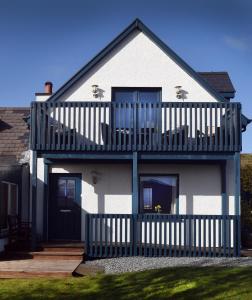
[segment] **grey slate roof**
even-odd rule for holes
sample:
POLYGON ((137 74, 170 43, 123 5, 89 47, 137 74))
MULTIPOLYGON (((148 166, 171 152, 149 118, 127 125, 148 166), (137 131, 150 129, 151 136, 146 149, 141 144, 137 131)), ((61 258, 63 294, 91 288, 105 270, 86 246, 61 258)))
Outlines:
POLYGON ((235 90, 228 73, 226 72, 198 72, 199 75, 213 88, 218 92, 221 93, 235 93, 235 90))
POLYGON ((23 152, 28 150, 29 146, 29 130, 27 124, 24 119, 29 116, 30 112, 30 108, 20 108, 14 107, 12 108, 0 107, 0 167, 5 166, 16 165, 22 156, 23 152))

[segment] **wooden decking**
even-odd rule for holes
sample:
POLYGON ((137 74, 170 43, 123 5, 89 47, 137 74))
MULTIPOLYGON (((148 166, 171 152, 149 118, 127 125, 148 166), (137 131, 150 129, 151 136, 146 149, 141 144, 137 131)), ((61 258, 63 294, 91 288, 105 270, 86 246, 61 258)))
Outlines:
POLYGON ((73 275, 75 270, 84 260, 84 243, 47 243, 45 244, 41 244, 36 251, 16 251, 7 251, 0 261, 0 278, 22 278, 45 277, 69 277, 73 275))
POLYGON ((78 266, 81 262, 81 260, 70 260, 60 259, 52 260, 30 259, 22 259, 18 260, 8 260, 0 261, 0 278, 23 278, 46 277, 71 277, 78 266))

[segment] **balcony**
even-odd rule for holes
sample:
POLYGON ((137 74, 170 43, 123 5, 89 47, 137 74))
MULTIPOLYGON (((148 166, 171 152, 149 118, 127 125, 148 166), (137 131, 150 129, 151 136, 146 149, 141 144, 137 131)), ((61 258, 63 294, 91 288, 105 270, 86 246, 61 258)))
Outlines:
POLYGON ((240 103, 179 102, 143 103, 134 103, 124 102, 120 103, 108 102, 33 102, 31 118, 31 149, 38 151, 116 151, 155 151, 178 152, 233 152, 241 150, 241 108, 240 103))

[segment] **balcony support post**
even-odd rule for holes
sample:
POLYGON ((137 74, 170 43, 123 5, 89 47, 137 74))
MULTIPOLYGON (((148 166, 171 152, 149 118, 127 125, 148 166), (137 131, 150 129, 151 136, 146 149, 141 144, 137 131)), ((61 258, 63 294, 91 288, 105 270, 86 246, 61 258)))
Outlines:
POLYGON ((222 206, 222 215, 227 215, 228 213, 227 196, 226 185, 227 187, 226 170, 226 161, 222 161, 220 164, 221 172, 221 188, 222 206))
POLYGON ((31 194, 32 212, 32 216, 31 241, 31 246, 32 250, 35 250, 36 248, 36 228, 37 222, 36 218, 37 212, 37 153, 38 152, 34 151, 32 153, 32 160, 31 173, 32 171, 31 178, 31 183, 32 187, 31 194))
POLYGON ((235 196, 235 214, 237 218, 236 238, 237 239, 236 243, 237 247, 236 255, 239 257, 240 256, 241 244, 241 233, 240 214, 240 153, 238 152, 237 151, 234 155, 234 172, 235 196))
POLYGON ((43 237, 44 241, 47 241, 48 239, 48 210, 49 184, 49 164, 47 160, 45 158, 44 160, 44 173, 43 192, 43 237))
POLYGON ((234 156, 234 165, 235 171, 234 169, 235 179, 235 183, 234 181, 235 187, 235 215, 240 215, 240 153, 236 152, 234 156))
POLYGON ((138 202, 139 204, 138 195, 138 154, 137 152, 133 152, 132 167, 132 214, 137 214, 138 212, 138 202))

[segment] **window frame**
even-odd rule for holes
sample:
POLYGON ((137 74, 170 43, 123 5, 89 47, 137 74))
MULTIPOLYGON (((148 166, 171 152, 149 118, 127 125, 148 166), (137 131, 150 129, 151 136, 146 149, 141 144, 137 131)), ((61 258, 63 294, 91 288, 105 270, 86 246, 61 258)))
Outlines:
MULTIPOLYGON (((126 92, 132 92, 133 96, 132 105, 136 104, 141 103, 139 99, 140 98, 139 94, 142 92, 146 92, 148 91, 153 92, 157 92, 158 97, 157 102, 155 101, 150 101, 145 103, 161 103, 162 101, 162 87, 124 87, 120 86, 118 87, 111 87, 111 102, 114 103, 124 103, 124 101, 123 100, 118 102, 115 101, 115 93, 118 91, 122 90, 126 92)), ((128 127, 131 128, 132 131, 134 127, 137 123, 137 127, 142 128, 138 123, 139 121, 139 116, 137 112, 136 118, 135 120, 133 115, 132 113, 131 117, 132 118, 129 123, 133 125, 128 127)), ((115 123, 116 125, 116 122, 113 117, 117 114, 112 112, 110 119, 110 125, 111 123, 113 128, 115 123)), ((161 120, 160 116, 156 116, 157 120, 158 126, 161 126, 162 118, 161 120)), ((124 126, 119 125, 119 128, 123 128, 124 126)), ((114 127, 117 128, 117 125, 114 127)))
POLYGON ((159 96, 158 103, 162 102, 162 87, 127 87, 120 86, 116 87, 111 87, 111 102, 114 102, 115 96, 115 92, 118 90, 132 91, 134 94, 134 98, 133 103, 139 103, 139 92, 144 91, 152 91, 156 90, 158 92, 159 96))
POLYGON ((4 231, 8 229, 8 216, 10 215, 11 205, 11 187, 14 186, 16 187, 16 215, 18 214, 19 208, 19 185, 16 183, 11 182, 2 180, 0 183, 2 184, 6 184, 8 187, 7 205, 7 218, 6 227, 0 227, 0 232, 4 231))
MULTIPOLYGON (((172 215, 179 214, 179 204, 180 186, 179 182, 180 182, 179 174, 177 173, 139 173, 138 178, 138 212, 142 214, 148 214, 148 212, 146 211, 142 211, 141 206, 141 177, 175 177, 176 179, 176 193, 175 206, 174 213, 171 212, 172 215)), ((161 210, 161 214, 169 214, 167 213, 162 213, 162 211, 161 210)), ((150 212, 150 214, 153 214, 153 212, 150 212)), ((172 212, 172 209, 171 210, 172 212)))

